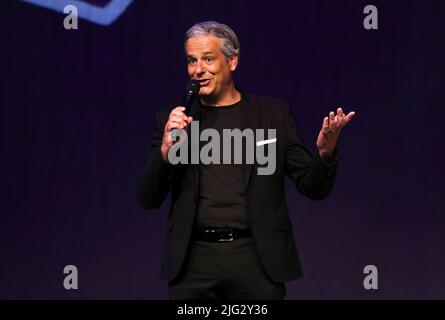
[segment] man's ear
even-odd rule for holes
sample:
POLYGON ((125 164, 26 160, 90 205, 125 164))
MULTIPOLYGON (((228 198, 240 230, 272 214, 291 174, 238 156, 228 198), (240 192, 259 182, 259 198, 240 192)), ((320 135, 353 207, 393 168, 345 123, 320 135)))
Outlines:
POLYGON ((236 70, 238 64, 239 56, 238 54, 233 54, 230 58, 229 63, 230 65, 230 69, 232 72, 236 70))

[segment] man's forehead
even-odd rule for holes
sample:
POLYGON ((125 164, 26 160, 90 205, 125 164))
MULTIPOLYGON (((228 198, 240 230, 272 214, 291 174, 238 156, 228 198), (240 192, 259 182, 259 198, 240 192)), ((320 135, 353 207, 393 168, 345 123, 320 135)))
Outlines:
POLYGON ((221 51, 220 43, 220 39, 212 35, 207 36, 198 36, 192 37, 187 40, 185 48, 188 55, 199 54, 213 54, 221 51))

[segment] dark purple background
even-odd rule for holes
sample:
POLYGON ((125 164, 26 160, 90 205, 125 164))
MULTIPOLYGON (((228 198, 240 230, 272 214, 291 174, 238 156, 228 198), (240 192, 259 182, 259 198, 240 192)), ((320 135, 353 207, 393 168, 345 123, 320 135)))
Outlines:
POLYGON ((288 284, 288 299, 346 299, 445 298, 445 217, 443 148, 445 57, 444 33, 445 1, 272 1, 265 3, 254 1, 135 1, 114 24, 105 28, 80 19, 78 30, 64 30, 64 15, 21 2, 2 0, 0 13, 1 133, 1 153, 0 298, 123 298, 164 299, 168 297, 165 283, 158 279, 162 255, 168 200, 159 210, 145 211, 138 203, 136 193, 137 180, 147 161, 155 111, 181 98, 186 80, 183 34, 193 23, 211 19, 226 23, 236 31, 241 43, 241 62, 235 78, 244 91, 286 99, 291 103, 306 144, 315 152, 315 142, 323 117, 337 105, 357 112, 356 118, 343 130, 339 145, 339 170, 334 192, 322 203, 302 198, 288 181, 287 197, 305 276, 288 284), (363 28, 363 7, 372 3, 379 8, 379 30, 368 31, 363 28), (63 287, 63 267, 70 263, 79 268, 79 290, 66 291, 63 287), (363 267, 369 264, 377 265, 379 272, 379 289, 368 291, 363 288, 363 267))

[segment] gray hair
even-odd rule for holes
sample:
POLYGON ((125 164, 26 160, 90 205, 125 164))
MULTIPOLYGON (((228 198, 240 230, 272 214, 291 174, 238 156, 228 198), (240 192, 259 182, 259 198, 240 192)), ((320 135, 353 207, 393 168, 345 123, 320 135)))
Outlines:
POLYGON ((186 32, 184 46, 191 37, 213 35, 220 39, 221 43, 221 49, 227 61, 228 59, 234 55, 238 55, 239 58, 240 50, 240 45, 237 37, 234 31, 228 26, 224 24, 219 23, 215 21, 205 21, 194 25, 186 32))

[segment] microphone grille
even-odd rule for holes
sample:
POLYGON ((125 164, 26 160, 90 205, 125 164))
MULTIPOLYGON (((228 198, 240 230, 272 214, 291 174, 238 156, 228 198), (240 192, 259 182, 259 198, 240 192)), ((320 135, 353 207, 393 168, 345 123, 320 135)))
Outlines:
POLYGON ((191 94, 195 94, 199 91, 200 87, 200 82, 197 80, 191 80, 187 83, 186 90, 191 94))

